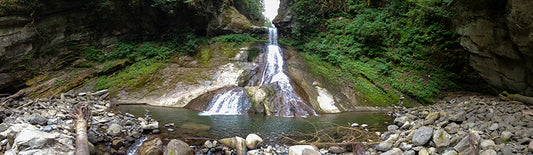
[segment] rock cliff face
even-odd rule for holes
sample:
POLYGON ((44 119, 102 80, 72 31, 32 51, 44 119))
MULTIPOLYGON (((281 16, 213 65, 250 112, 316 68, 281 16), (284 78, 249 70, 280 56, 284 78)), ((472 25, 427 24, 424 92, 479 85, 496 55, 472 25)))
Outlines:
POLYGON ((463 1, 458 3, 458 16, 453 20, 457 32, 461 35, 460 42, 462 46, 470 52, 470 66, 474 68, 480 75, 484 79, 492 86, 495 92, 506 90, 524 94, 529 96, 533 95, 533 10, 529 9, 533 6, 533 1, 508 0, 508 1, 495 0, 487 1, 474 0, 476 1, 463 1))
POLYGON ((44 73, 48 70, 58 70, 70 65, 79 58, 83 56, 83 47, 90 45, 101 47, 111 46, 121 39, 143 39, 147 40, 157 38, 168 30, 184 27, 192 28, 200 35, 252 32, 258 29, 227 0, 223 1, 203 1, 197 4, 188 4, 174 1, 176 9, 171 11, 153 6, 154 1, 144 0, 127 2, 115 0, 106 0, 90 1, 86 0, 76 1, 63 0, 55 1, 36 1, 31 3, 33 7, 23 8, 25 2, 14 0, 16 1, 0 2, 2 8, 12 5, 14 9, 1 9, 0 14, 0 93, 13 93, 26 86, 24 82, 36 75, 44 73))

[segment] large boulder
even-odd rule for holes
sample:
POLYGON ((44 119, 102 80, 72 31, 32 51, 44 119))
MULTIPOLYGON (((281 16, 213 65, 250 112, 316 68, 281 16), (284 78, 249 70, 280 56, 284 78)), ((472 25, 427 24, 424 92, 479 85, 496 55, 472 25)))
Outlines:
POLYGON ((50 154, 73 154, 75 149, 73 144, 74 138, 63 134, 55 133, 49 133, 40 131, 34 126, 27 124, 14 124, 4 132, 0 133, 0 135, 7 137, 9 142, 12 146, 6 152, 6 154, 31 154, 35 153, 50 154))
POLYGON ((246 138, 246 146, 250 149, 254 149, 258 146, 257 145, 263 142, 263 139, 259 136, 255 134, 249 134, 246 138))
POLYGON ((174 139, 172 139, 168 144, 164 153, 164 155, 192 155, 194 154, 194 150, 186 143, 180 140, 174 139))
POLYGON ((163 154, 163 143, 160 138, 153 138, 155 139, 148 140, 143 143, 138 149, 137 152, 141 155, 158 155, 163 154))
POLYGON ((248 150, 246 144, 245 139, 244 139, 241 137, 234 137, 230 138, 227 138, 221 139, 218 141, 230 147, 235 149, 237 153, 237 155, 246 155, 248 150))
POLYGON ((429 127, 423 126, 416 130, 415 129, 415 133, 412 139, 413 144, 418 145, 416 146, 421 146, 426 144, 431 138, 433 133, 433 129, 429 127))

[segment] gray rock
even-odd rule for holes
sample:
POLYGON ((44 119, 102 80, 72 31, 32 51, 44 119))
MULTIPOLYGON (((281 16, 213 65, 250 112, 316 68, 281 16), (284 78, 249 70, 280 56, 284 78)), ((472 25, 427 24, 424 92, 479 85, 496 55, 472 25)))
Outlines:
POLYGON ((447 151, 442 154, 443 155, 457 155, 458 153, 454 150, 449 150, 451 151, 447 151))
POLYGON ((421 146, 424 145, 430 140, 433 133, 433 129, 429 127, 424 126, 422 127, 421 127, 416 130, 414 135, 412 139, 413 144, 417 146, 421 146))
POLYGON ((112 136, 116 136, 117 135, 121 132, 122 128, 122 126, 118 124, 114 123, 110 125, 107 130, 107 134, 112 136))
POLYGON ((321 155, 321 153, 320 152, 313 149, 305 148, 302 150, 302 154, 305 155, 321 155))
POLYGON ((437 112, 434 112, 429 114, 425 117, 426 121, 428 121, 430 125, 431 124, 436 120, 438 119, 440 115, 439 114, 441 113, 437 112))
POLYGON ((390 150, 381 154, 382 155, 402 155, 402 153, 403 153, 401 149, 397 148, 394 148, 390 150))
POLYGON ((180 140, 174 139, 172 139, 167 145, 164 155, 190 155, 194 154, 194 150, 186 143, 180 140))
POLYGON ((387 128, 389 132, 391 132, 395 133, 396 131, 397 129, 398 131, 399 127, 395 125, 389 125, 387 128))
POLYGON ((38 114, 34 113, 32 114, 28 117, 28 122, 34 125, 38 124, 41 125, 46 125, 46 124, 48 120, 42 116, 38 114))
POLYGON ((379 151, 387 151, 391 149, 393 145, 392 142, 385 141, 380 143, 376 146, 376 148, 375 149, 379 151))
POLYGON ((447 131, 449 133, 457 133, 457 131, 459 131, 460 126, 457 124, 453 122, 449 124, 444 128, 446 132, 447 131))
POLYGON ((289 147, 288 151, 288 155, 304 155, 303 152, 304 149, 309 149, 317 151, 317 149, 310 145, 295 145, 290 147, 289 147))
POLYGON ((416 152, 413 150, 410 150, 403 152, 403 155, 416 155, 416 152))
POLYGON ((427 149, 424 148, 422 149, 418 152, 418 155, 429 155, 429 151, 428 153, 427 149))
POLYGON ((490 125, 488 129, 492 131, 497 130, 499 128, 499 124, 498 123, 494 123, 490 125))
POLYGON ((48 126, 43 127, 42 131, 47 132, 49 132, 53 130, 53 129, 50 125, 46 125, 48 126))
POLYGON ((246 146, 250 149, 254 149, 258 146, 257 145, 263 142, 263 139, 259 136, 255 134, 249 134, 246 138, 245 143, 246 141, 246 146))
MULTIPOLYGON (((346 152, 346 148, 337 146, 331 146, 328 150, 329 152, 339 154, 346 152)), ((304 152, 303 154, 305 154, 304 152)))
POLYGON ((401 147, 399 148, 405 151, 409 150, 414 146, 411 144, 409 144, 405 142, 402 142, 399 147, 401 147))
MULTIPOLYGON (((163 143, 160 138, 154 138, 156 139, 147 140, 139 147, 137 151, 139 154, 143 154, 148 155, 148 154, 152 155, 159 154, 163 154, 163 143)), ((171 151, 175 149, 171 148, 174 147, 175 142, 174 141, 173 145, 170 145, 172 141, 168 145, 166 149, 171 151), (171 147, 169 150, 169 147, 168 146, 170 146, 171 147)))
POLYGON ((505 132, 502 132, 500 137, 504 140, 507 141, 510 139, 513 134, 512 133, 508 131, 503 131, 505 132))
POLYGON ((204 143, 204 147, 207 148, 213 148, 214 146, 212 142, 208 140, 204 143))
POLYGON ((251 150, 247 152, 247 155, 260 155, 260 154, 259 150, 251 150))
POLYGON ((481 139, 480 147, 482 150, 493 149, 494 149, 495 145, 496 146, 494 141, 493 141, 489 139, 483 139, 482 141, 481 139))
POLYGON ((446 147, 451 144, 450 143, 451 136, 445 131, 441 129, 439 130, 435 130, 435 132, 433 134, 433 142, 434 142, 436 147, 446 147))
POLYGON ((464 111, 460 111, 454 114, 451 114, 450 119, 448 120, 452 121, 457 122, 462 122, 466 120, 466 112, 464 111))
POLYGON ((400 129, 405 130, 407 130, 411 128, 412 124, 408 121, 406 121, 400 128, 400 129))
POLYGON ((512 151, 513 153, 512 149, 512 145, 509 144, 504 146, 499 150, 501 151, 503 155, 511 155, 513 154, 512 151))
POLYGON ((471 138, 475 144, 478 144, 480 137, 477 132, 473 131, 471 132, 462 138, 462 139, 459 143, 454 146, 454 149, 460 153, 458 154, 472 154, 474 150, 470 147, 471 138))
POLYGON ((13 142, 11 150, 21 151, 16 154, 32 154, 36 153, 49 154, 73 154, 74 150, 73 137, 57 133, 48 133, 36 130, 35 128, 23 128, 17 135, 13 142))
POLYGON ((497 155, 497 152, 495 150, 491 149, 487 150, 481 151, 480 155, 497 155))
POLYGON ((159 122, 155 121, 148 122, 144 120, 140 123, 142 129, 145 130, 153 130, 159 128, 158 123, 159 122))
POLYGON ((404 126, 402 125, 410 119, 406 116, 401 116, 403 117, 399 117, 394 120, 394 123, 399 126, 404 126))
POLYGON ((529 143, 528 147, 528 151, 533 153, 533 140, 529 143))

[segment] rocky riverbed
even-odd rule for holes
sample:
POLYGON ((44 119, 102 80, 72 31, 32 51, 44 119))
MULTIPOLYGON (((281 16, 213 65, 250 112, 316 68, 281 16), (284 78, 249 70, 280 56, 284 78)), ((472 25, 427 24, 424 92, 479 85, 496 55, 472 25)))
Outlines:
POLYGON ((74 154, 75 146, 75 133, 73 125, 74 120, 68 115, 74 106, 81 103, 91 105, 92 117, 88 124, 88 137, 92 154, 128 154, 136 152, 140 154, 274 154, 379 154, 403 154, 407 155, 416 154, 480 154, 484 155, 513 154, 533 154, 533 107, 517 102, 501 100, 497 97, 474 95, 452 95, 434 105, 403 109, 399 109, 395 112, 396 118, 393 125, 388 125, 388 131, 375 133, 381 137, 383 141, 368 141, 351 145, 331 145, 327 147, 319 148, 313 145, 265 144, 259 135, 251 134, 244 138, 238 137, 230 137, 216 140, 202 137, 180 138, 168 138, 165 133, 183 131, 173 124, 160 124, 155 120, 151 119, 148 111, 144 118, 139 118, 127 113, 123 114, 112 111, 112 104, 107 98, 108 92, 104 91, 73 94, 67 93, 43 99, 20 99, 2 98, 0 110, 0 154, 74 154), (364 148, 357 144, 364 144, 364 148))

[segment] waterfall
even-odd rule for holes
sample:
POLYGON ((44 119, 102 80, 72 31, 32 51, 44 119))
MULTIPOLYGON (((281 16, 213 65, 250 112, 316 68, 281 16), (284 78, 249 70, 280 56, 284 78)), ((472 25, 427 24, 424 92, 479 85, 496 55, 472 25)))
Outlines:
POLYGON ((208 107, 205 111, 200 113, 200 115, 237 115, 246 113, 250 109, 251 104, 243 87, 234 87, 232 88, 228 88, 217 92, 217 93, 210 102, 208 107))
MULTIPOLYGON (((278 116, 292 117, 293 116, 300 116, 317 115, 313 108, 307 104, 298 94, 293 85, 291 80, 285 72, 284 65, 285 64, 282 51, 278 44, 278 37, 277 30, 274 26, 271 28, 267 28, 268 32, 269 40, 267 45, 267 49, 264 54, 264 69, 262 72, 259 83, 249 86, 266 86, 273 89, 270 95, 269 104, 267 109, 269 109, 271 114, 278 116)), ((247 112, 251 106, 251 104, 244 88, 240 87, 235 87, 218 90, 209 102, 208 107, 199 115, 234 115, 243 114, 247 112)), ((264 0, 265 10, 262 14, 271 22, 277 15, 277 11, 279 7, 279 0, 264 0)))

